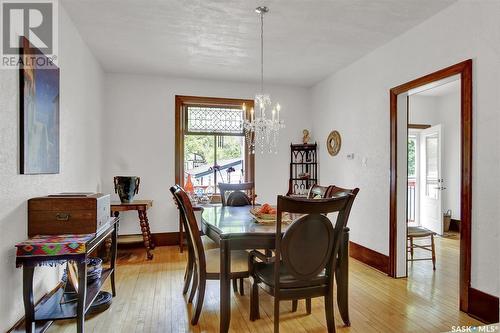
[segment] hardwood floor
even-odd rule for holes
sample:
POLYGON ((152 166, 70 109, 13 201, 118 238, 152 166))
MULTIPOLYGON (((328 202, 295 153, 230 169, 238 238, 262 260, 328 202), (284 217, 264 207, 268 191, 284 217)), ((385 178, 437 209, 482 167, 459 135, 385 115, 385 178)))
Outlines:
MULTIPOLYGON (((415 262, 409 266, 409 279, 393 279, 353 259, 350 262, 350 305, 351 327, 343 327, 336 308, 336 323, 338 332, 437 332, 450 331, 453 325, 482 325, 478 321, 458 311, 458 240, 437 237, 437 270, 433 274, 431 261, 415 262)), ((117 275, 117 295, 110 309, 86 320, 86 332, 118 332, 122 333, 137 332, 218 332, 219 318, 219 292, 218 281, 209 281, 199 326, 190 326, 189 321, 191 310, 181 292, 186 256, 179 253, 177 247, 159 247, 154 250, 154 259, 150 262, 145 260, 144 249, 120 250, 117 275)), ((246 280, 246 295, 241 296, 232 292, 232 309, 231 332, 272 332, 272 319, 273 307, 272 298, 265 293, 261 294, 261 320, 249 322, 249 284, 246 280)), ((299 302, 299 310, 294 313, 290 313, 290 302, 284 302, 281 306, 281 332, 326 332, 326 325, 322 298, 313 299, 313 313, 306 316, 304 301, 299 302)), ((70 333, 76 330, 73 322, 56 322, 47 332, 70 333)), ((415 256, 427 253, 416 252, 415 256)))

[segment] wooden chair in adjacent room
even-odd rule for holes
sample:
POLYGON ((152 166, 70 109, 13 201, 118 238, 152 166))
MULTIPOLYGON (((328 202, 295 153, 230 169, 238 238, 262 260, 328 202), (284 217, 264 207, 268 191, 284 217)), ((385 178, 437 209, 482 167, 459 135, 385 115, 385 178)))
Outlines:
POLYGON ((351 207, 359 189, 355 188, 352 192, 332 198, 313 200, 282 196, 278 196, 275 253, 274 257, 262 262, 256 262, 253 251, 249 257, 250 272, 252 279, 252 288, 250 300, 250 320, 254 321, 259 318, 259 285, 265 291, 274 297, 274 333, 279 332, 279 306, 281 300, 293 300, 320 297, 324 297, 325 311, 328 332, 335 332, 334 315, 334 277, 337 266, 337 256, 340 245, 341 236, 347 224, 351 207), (290 224, 281 238, 281 220, 284 212, 295 214, 305 214, 290 224), (326 214, 338 212, 335 226, 330 220, 326 214))
MULTIPOLYGON (((192 207, 190 199, 184 190, 180 186, 176 185, 170 188, 170 190, 178 202, 181 213, 184 217, 185 225, 188 237, 188 248, 192 253, 191 257, 193 261, 192 268, 193 283, 192 281, 190 300, 194 297, 195 292, 197 291, 194 313, 191 320, 192 325, 197 325, 201 312, 204 299, 207 280, 220 280, 220 249, 215 249, 205 250, 192 207)), ((249 277, 248 264, 248 252, 243 250, 239 251, 231 251, 231 279, 242 279, 249 277)), ((184 289, 187 289, 185 284, 184 289)))
POLYGON ((433 265, 433 270, 437 269, 436 268, 436 264, 435 245, 434 239, 435 233, 432 231, 422 227, 409 226, 407 229, 408 249, 410 256, 407 260, 408 262, 427 260, 431 260, 433 265), (431 257, 421 258, 414 258, 414 249, 420 249, 432 252, 431 253, 431 257), (429 244, 416 244, 414 241, 415 238, 429 238, 430 242, 429 244))

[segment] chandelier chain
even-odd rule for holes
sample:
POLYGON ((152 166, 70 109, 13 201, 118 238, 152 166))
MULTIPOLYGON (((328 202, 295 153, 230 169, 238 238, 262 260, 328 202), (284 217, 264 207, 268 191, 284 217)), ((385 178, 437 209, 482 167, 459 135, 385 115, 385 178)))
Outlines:
POLYGON ((261 24, 261 92, 263 95, 264 91, 264 12, 262 12, 264 11, 260 12, 261 24))

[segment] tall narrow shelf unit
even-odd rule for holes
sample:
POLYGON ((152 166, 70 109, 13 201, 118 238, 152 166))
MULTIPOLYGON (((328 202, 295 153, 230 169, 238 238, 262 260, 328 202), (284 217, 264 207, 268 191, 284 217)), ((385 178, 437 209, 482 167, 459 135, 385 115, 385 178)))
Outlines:
POLYGON ((318 172, 317 149, 317 143, 312 144, 291 144, 290 147, 291 151, 290 170, 289 187, 287 195, 301 197, 306 197, 310 187, 318 182, 318 172))

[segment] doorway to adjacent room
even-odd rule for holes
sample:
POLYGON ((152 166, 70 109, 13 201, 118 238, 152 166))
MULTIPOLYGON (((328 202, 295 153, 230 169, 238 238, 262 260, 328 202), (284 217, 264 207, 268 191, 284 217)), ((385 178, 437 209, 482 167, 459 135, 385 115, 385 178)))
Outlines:
MULTIPOLYGON (((471 256, 472 152, 472 60, 468 60, 393 88, 390 92, 391 146, 390 191, 390 262, 389 275, 395 277, 418 276, 416 271, 411 272, 407 260, 411 255, 411 251, 426 251, 432 257, 436 252, 436 245, 431 238, 448 241, 445 237, 443 213, 444 207, 452 207, 452 201, 456 203, 456 198, 447 198, 448 187, 458 187, 453 191, 458 194, 459 204, 450 209, 452 215, 450 219, 460 221, 460 239, 459 246, 448 246, 449 253, 459 252, 458 271, 458 282, 454 287, 459 289, 460 310, 467 312, 471 271, 471 256), (422 107, 422 114, 429 113, 436 119, 429 119, 424 122, 416 121, 418 106, 417 95, 432 94, 444 89, 454 90, 453 86, 459 91, 458 108, 459 118, 454 122, 459 124, 458 147, 453 147, 459 151, 458 167, 455 161, 454 176, 447 171, 447 164, 443 160, 447 153, 443 148, 445 141, 444 134, 449 125, 444 126, 445 118, 438 118, 435 112, 429 111, 430 106, 422 107), (410 247, 411 240, 419 246, 420 240, 409 239, 409 226, 422 227, 430 232, 423 235, 417 231, 417 236, 425 236, 428 240, 428 249, 410 247), (457 177, 456 166, 459 170, 457 177), (445 179, 443 171, 447 174, 445 179)), ((437 247, 446 248, 445 243, 440 243, 437 247)), ((432 262, 424 262, 432 267, 432 262)), ((429 274, 434 274, 431 267, 429 274)))

